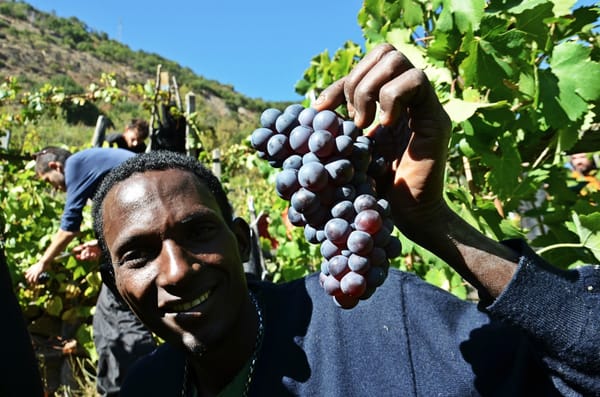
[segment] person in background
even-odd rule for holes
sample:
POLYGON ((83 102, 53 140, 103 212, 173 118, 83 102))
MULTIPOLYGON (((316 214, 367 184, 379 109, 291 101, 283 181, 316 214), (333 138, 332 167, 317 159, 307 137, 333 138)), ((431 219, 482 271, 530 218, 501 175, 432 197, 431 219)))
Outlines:
POLYGON ((146 146, 145 141, 149 135, 149 125, 145 120, 139 119, 133 119, 125 128, 124 133, 117 133, 109 134, 105 137, 105 141, 109 144, 110 147, 116 147, 129 150, 135 153, 142 153, 146 151, 146 146))
POLYGON ((600 180, 597 174, 598 170, 591 153, 574 153, 569 156, 569 165, 572 170, 572 175, 576 180, 581 181, 581 185, 578 185, 580 193, 585 195, 590 192, 596 192, 600 191, 600 180))
MULTIPOLYGON (((35 155, 35 169, 37 177, 59 190, 66 192, 66 201, 61 219, 60 227, 53 237, 50 244, 37 262, 26 270, 25 277, 29 284, 37 283, 39 275, 50 269, 55 258, 62 253, 79 233, 83 217, 83 210, 89 199, 91 199, 103 178, 110 170, 136 154, 128 150, 108 148, 93 148, 80 151, 73 154, 69 151, 58 147, 46 147, 35 155)), ((99 393, 103 396, 118 396, 121 381, 130 365, 140 356, 152 350, 156 346, 152 335, 129 309, 123 301, 103 284, 100 291, 93 320, 94 342, 98 353, 97 384, 99 393)), ((94 259, 92 242, 75 248, 75 254, 82 259, 89 260, 94 259)))
POLYGON ((443 187, 451 123, 426 76, 389 43, 372 49, 347 76, 328 87, 314 104, 315 110, 334 109, 345 101, 356 126, 364 129, 374 121, 379 104, 379 123, 393 128, 386 129, 386 154, 394 176, 383 185, 396 225, 405 236, 445 260, 479 291, 479 304, 465 301, 410 274, 391 268, 384 283, 368 298, 349 310, 340 309, 322 289, 318 272, 285 284, 246 280, 242 264, 248 257, 250 242, 248 223, 234 216, 226 195, 217 178, 193 157, 164 151, 149 152, 130 159, 109 173, 95 195, 93 209, 94 229, 108 266, 106 278, 147 326, 166 342, 135 364, 122 387, 122 396, 160 395, 165 396, 392 396, 600 396, 600 307, 597 294, 600 289, 600 267, 587 266, 565 272, 545 262, 520 240, 500 243, 486 237, 451 210, 444 199, 443 187))

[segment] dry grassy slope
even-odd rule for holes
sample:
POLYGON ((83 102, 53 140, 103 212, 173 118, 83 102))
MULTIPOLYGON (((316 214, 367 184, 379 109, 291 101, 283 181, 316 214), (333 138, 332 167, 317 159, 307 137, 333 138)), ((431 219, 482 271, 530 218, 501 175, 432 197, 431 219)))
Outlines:
POLYGON ((98 80, 102 72, 115 72, 121 82, 125 83, 132 82, 143 82, 154 77, 149 75, 144 75, 127 65, 111 63, 100 60, 87 53, 63 47, 54 43, 49 36, 46 40, 42 32, 32 24, 24 21, 0 15, 0 19, 21 33, 17 36, 6 33, 7 29, 2 30, 0 46, 1 71, 3 75, 25 76, 32 81, 39 81, 63 73, 69 76, 79 84, 85 88, 90 82, 98 80))
MULTIPOLYGON (((155 75, 145 74, 126 64, 105 61, 97 58, 92 54, 61 46, 56 38, 52 37, 51 33, 43 32, 30 21, 24 21, 0 14, 0 24, 8 26, 0 27, 0 79, 9 76, 19 76, 22 81, 41 82, 52 77, 62 74, 69 76, 82 87, 88 87, 91 82, 98 82, 102 73, 108 72, 115 73, 120 87, 124 88, 133 83, 144 83, 149 80, 155 80, 155 75), (9 28, 17 30, 19 34, 10 34, 9 28)), ((231 115, 230 111, 222 99, 208 93, 201 93, 204 99, 213 112, 221 117, 231 115)), ((255 117, 255 114, 244 109, 238 109, 239 114, 248 117, 255 117)))

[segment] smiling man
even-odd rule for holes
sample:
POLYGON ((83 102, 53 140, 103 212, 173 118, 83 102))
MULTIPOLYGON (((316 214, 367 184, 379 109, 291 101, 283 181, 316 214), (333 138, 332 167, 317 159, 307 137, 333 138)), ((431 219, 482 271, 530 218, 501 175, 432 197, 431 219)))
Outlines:
POLYGON ((358 127, 366 127, 375 119, 376 99, 381 107, 379 122, 390 126, 408 116, 410 141, 406 150, 399 150, 405 137, 391 133, 389 147, 395 178, 388 188, 395 224, 406 236, 444 259, 480 292, 480 306, 462 300, 411 275, 391 268, 386 281, 371 297, 350 310, 339 309, 320 287, 318 273, 285 284, 245 281, 242 264, 249 252, 249 230, 245 221, 234 217, 219 181, 195 159, 170 152, 150 152, 128 160, 108 175, 94 198, 94 229, 111 268, 107 281, 112 283, 140 319, 167 342, 135 365, 122 388, 122 396, 156 395, 165 396, 376 396, 485 395, 518 396, 598 395, 600 388, 600 309, 593 291, 600 289, 600 268, 589 267, 563 272, 544 262, 521 242, 498 243, 485 237, 450 210, 443 197, 443 178, 451 125, 424 73, 414 68, 403 55, 387 44, 373 49, 348 76, 327 88, 314 106, 318 109, 334 109, 345 100, 358 127))

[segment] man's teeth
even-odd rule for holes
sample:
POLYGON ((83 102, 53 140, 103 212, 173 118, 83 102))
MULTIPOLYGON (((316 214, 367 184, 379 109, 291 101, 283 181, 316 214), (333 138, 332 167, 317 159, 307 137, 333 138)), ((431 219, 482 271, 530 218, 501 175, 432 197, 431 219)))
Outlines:
POLYGON ((185 311, 202 303, 207 299, 211 291, 207 291, 201 295, 197 298, 192 301, 184 303, 173 305, 172 310, 172 311, 176 312, 180 312, 185 311))

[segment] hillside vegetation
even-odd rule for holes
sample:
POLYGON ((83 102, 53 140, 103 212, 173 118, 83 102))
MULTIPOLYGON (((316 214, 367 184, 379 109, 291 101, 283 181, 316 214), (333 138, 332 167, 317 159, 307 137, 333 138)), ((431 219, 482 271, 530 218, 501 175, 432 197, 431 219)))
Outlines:
MULTIPOLYGON (((103 74, 111 74, 120 88, 125 89, 133 85, 143 86, 154 83, 158 65, 175 78, 182 98, 191 91, 196 95, 196 109, 203 127, 209 132, 203 138, 203 144, 208 148, 227 146, 240 141, 250 133, 260 111, 270 106, 283 107, 286 103, 273 103, 247 97, 235 91, 233 87, 197 75, 193 71, 157 54, 132 50, 127 46, 109 38, 106 33, 97 31, 76 18, 61 18, 49 13, 40 12, 25 2, 0 0, 0 79, 4 81, 16 77, 22 90, 37 90, 45 84, 64 88, 66 94, 83 93, 91 84, 100 80, 103 74)), ((132 95, 117 103, 100 103, 64 108, 62 113, 42 120, 36 125, 29 125, 12 132, 11 149, 18 151, 36 150, 36 146, 50 144, 63 144, 69 146, 80 146, 89 143, 99 113, 109 117, 119 131, 131 117, 150 118, 149 110, 144 108, 138 98, 132 95)))

